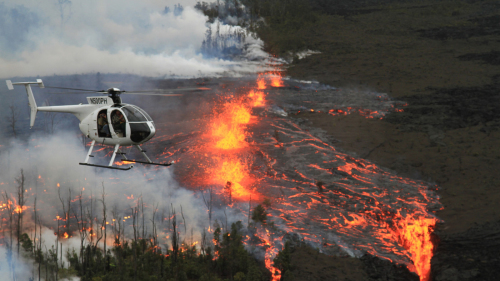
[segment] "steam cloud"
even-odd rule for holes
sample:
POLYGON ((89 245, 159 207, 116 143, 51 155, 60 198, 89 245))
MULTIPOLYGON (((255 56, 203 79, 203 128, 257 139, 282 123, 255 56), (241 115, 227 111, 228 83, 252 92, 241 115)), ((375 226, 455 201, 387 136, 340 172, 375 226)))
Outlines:
MULTIPOLYGON (((217 58, 208 58, 199 52, 207 31, 206 17, 192 7, 196 1, 182 1, 184 7, 174 6, 175 1, 166 1, 152 0, 139 2, 114 0, 110 1, 57 1, 50 3, 31 0, 0 2, 0 23, 3 27, 0 31, 0 62, 3 66, 0 71, 0 77, 58 75, 95 72, 112 73, 128 73, 149 76, 175 76, 188 77, 213 76, 223 72, 231 71, 256 72, 262 65, 248 62, 234 62, 217 58)), ((260 40, 249 37, 250 43, 251 60, 255 58, 255 54, 261 58, 267 56, 258 48, 263 44, 260 40)), ((212 24, 212 29, 229 30, 229 26, 217 22, 212 24)))

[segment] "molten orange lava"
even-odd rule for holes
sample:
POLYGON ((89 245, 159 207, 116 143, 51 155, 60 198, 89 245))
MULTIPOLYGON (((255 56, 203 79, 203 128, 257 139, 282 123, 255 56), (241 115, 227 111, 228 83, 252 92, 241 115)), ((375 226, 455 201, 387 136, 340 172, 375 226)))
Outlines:
MULTIPOLYGON (((208 150, 204 153, 206 157, 210 157, 215 163, 212 168, 206 170, 210 177, 207 181, 223 187, 221 191, 231 198, 242 200, 247 200, 251 197, 255 200, 261 197, 249 187, 253 181, 250 175, 248 168, 250 163, 242 157, 249 146, 246 140, 248 135, 246 126, 252 121, 251 108, 265 105, 265 96, 263 91, 251 90, 246 97, 238 98, 224 102, 217 110, 212 119, 209 131, 209 143, 208 150), (214 147, 220 150, 210 150, 214 147)), ((265 79, 259 77, 257 81, 257 89, 266 89, 265 79)))
POLYGON ((218 139, 215 144, 215 147, 223 149, 234 149, 246 147, 247 143, 245 142, 246 132, 241 127, 236 124, 218 123, 214 123, 212 130, 212 135, 218 139))
POLYGON ((222 149, 236 149, 248 146, 245 140, 246 136, 246 131, 242 125, 249 123, 251 118, 250 109, 240 101, 235 101, 233 102, 228 102, 224 105, 224 109, 212 122, 211 134, 215 140, 215 147, 222 149))
POLYGON ((431 259, 433 255, 434 246, 431 239, 431 235, 436 223, 436 219, 430 218, 419 218, 417 219, 409 217, 399 223, 399 243, 411 254, 411 258, 414 264, 416 273, 420 276, 420 281, 426 281, 430 280, 431 259))
POLYGON ((277 75, 272 75, 271 78, 271 86, 276 87, 284 87, 284 84, 281 76, 277 75))
POLYGON ((219 185, 224 186, 224 192, 230 193, 230 197, 237 199, 246 200, 252 196, 252 198, 259 198, 259 195, 244 187, 244 184, 251 182, 249 172, 246 165, 247 164, 236 158, 234 159, 223 160, 221 164, 212 171, 213 180, 219 185))
POLYGON ((260 107, 265 105, 265 96, 264 92, 260 91, 255 91, 251 90, 248 95, 249 99, 250 97, 251 102, 250 102, 252 107, 260 107))
POLYGON ((258 231, 257 234, 264 242, 266 247, 265 260, 265 265, 267 269, 271 272, 271 281, 279 281, 281 278, 281 272, 278 268, 274 267, 272 262, 273 260, 276 256, 278 251, 273 245, 269 234, 269 230, 265 229, 266 233, 265 233, 258 231))
POLYGON ((260 78, 257 81, 257 88, 258 90, 262 90, 266 89, 266 83, 264 79, 260 78))

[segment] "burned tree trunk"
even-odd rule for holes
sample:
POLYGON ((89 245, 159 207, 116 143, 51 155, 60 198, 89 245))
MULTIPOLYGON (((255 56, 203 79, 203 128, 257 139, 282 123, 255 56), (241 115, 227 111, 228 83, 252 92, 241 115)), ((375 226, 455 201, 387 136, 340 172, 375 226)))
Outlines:
POLYGON ((22 232, 22 226, 23 212, 25 201, 25 195, 24 197, 25 189, 24 190, 25 181, 24 172, 22 168, 21 170, 21 174, 16 180, 18 184, 18 205, 16 208, 16 212, 18 213, 17 218, 17 252, 19 256, 20 250, 20 240, 22 232))

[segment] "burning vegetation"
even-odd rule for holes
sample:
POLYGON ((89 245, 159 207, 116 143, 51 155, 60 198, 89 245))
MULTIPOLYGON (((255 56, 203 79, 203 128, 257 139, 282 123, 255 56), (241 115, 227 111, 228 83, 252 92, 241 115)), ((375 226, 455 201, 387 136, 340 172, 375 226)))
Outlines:
MULTIPOLYGON (((433 247, 431 234, 438 219, 432 213, 441 208, 435 192, 436 187, 423 182, 402 178, 369 162, 338 151, 309 128, 303 128, 281 113, 279 105, 281 91, 288 87, 277 73, 260 74, 254 81, 227 85, 214 102, 209 115, 192 120, 196 125, 179 124, 178 132, 161 135, 162 124, 158 124, 159 136, 150 143, 155 150, 163 151, 158 161, 176 159, 175 177, 197 199, 191 208, 203 217, 202 222, 196 222, 187 213, 186 205, 179 205, 160 189, 146 196, 136 189, 122 189, 134 178, 143 178, 145 186, 164 181, 161 169, 154 167, 134 170, 126 175, 108 177, 106 181, 119 186, 121 194, 107 195, 103 184, 101 195, 87 194, 97 186, 97 180, 81 180, 69 183, 37 173, 34 182, 53 198, 57 189, 60 206, 50 208, 57 210, 50 224, 42 214, 33 191, 18 180, 22 196, 4 193, 1 211, 7 229, 19 229, 3 237, 8 250, 14 252, 14 238, 34 260, 39 274, 57 278, 72 272, 86 280, 96 277, 112 280, 145 279, 155 276, 159 279, 194 280, 216 280, 220 277, 236 280, 287 280, 293 274, 288 257, 292 241, 310 245, 329 255, 360 257, 366 253, 405 266, 424 280, 428 280, 433 247), (55 247, 48 250, 42 247, 42 231, 48 227, 55 234, 55 247), (125 211, 106 206, 115 196, 128 203, 125 211), (81 249, 63 249, 66 242, 76 238, 81 249), (25 195, 31 194, 32 206, 28 206, 25 195), (165 199, 169 202, 154 203, 154 199, 165 199)), ((96 148, 96 158, 107 152, 96 148)))

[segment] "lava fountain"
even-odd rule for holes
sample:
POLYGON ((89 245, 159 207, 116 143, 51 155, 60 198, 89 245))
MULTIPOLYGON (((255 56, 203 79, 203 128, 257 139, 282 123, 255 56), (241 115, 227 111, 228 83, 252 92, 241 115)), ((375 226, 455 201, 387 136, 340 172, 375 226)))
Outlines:
MULTIPOLYGON (((366 253, 404 265, 420 276, 420 280, 428 280, 433 247, 430 236, 438 219, 433 213, 442 207, 435 192, 438 187, 422 182, 400 177, 370 162, 338 151, 321 137, 321 132, 316 129, 298 126, 291 118, 273 113, 281 106, 273 101, 283 99, 284 83, 279 75, 271 73, 258 76, 254 84, 235 86, 226 93, 220 93, 224 98, 216 104, 207 124, 195 133, 180 133, 168 139, 169 147, 165 146, 165 156, 184 159, 178 165, 178 175, 184 185, 197 189, 215 185, 218 195, 228 198, 228 207, 248 214, 248 201, 259 202, 266 198, 274 202, 267 210, 277 230, 271 235, 258 235, 266 246, 265 260, 269 270, 276 273, 273 278, 280 275, 272 265, 272 259, 283 243, 282 238, 288 233, 317 248, 326 254, 359 257, 366 253), (185 176, 182 171, 189 171, 190 176, 185 176)), ((343 92, 328 90, 337 97, 343 92)), ((300 95, 300 90, 294 89, 295 95, 300 95)), ((362 108, 357 107, 356 111, 365 112, 362 108)), ((375 114, 366 114, 367 119, 375 114)), ((323 93, 325 100, 329 93, 323 93)))

